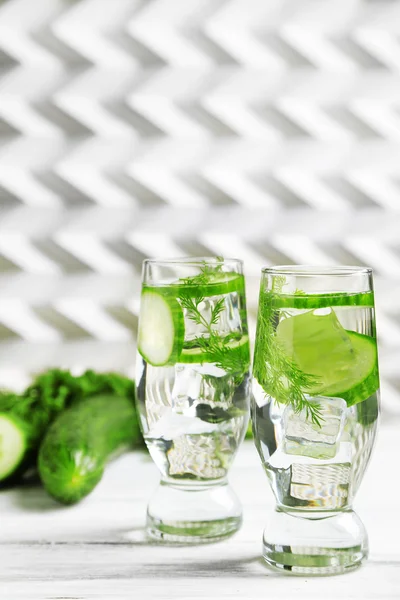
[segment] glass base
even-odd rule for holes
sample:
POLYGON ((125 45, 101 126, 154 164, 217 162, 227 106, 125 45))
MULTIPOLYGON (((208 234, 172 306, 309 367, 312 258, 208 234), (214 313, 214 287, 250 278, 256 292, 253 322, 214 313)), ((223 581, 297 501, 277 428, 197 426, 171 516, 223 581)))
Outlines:
POLYGON ((240 528, 242 521, 242 507, 236 495, 226 481, 211 486, 200 484, 173 484, 162 480, 156 492, 149 504, 147 514, 147 533, 151 538, 169 543, 188 544, 195 544, 216 541, 232 535, 240 528))
POLYGON ((299 512, 286 512, 277 508, 264 532, 263 543, 263 555, 267 564, 276 570, 295 575, 331 575, 343 573, 359 567, 368 554, 368 539, 364 525, 354 511, 350 510, 345 512, 333 513, 314 513, 305 515, 299 512))

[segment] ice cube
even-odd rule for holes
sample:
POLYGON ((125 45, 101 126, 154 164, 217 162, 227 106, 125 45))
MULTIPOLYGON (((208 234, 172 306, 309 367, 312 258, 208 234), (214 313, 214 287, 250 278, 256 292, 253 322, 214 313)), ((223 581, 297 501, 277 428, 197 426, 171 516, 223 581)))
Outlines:
POLYGON ((199 397, 203 379, 201 374, 196 369, 186 365, 177 364, 175 367, 175 375, 174 384, 172 390, 172 403, 175 410, 182 412, 188 409, 199 397))
POLYGON ((266 465, 272 481, 274 490, 281 503, 286 506, 309 507, 315 508, 320 507, 336 509, 347 505, 351 494, 350 483, 354 474, 352 470, 353 451, 351 443, 341 441, 336 457, 317 461, 309 456, 299 455, 290 455, 278 448, 269 459, 266 465))
MULTIPOLYGON (((168 450, 167 455, 169 463, 169 475, 177 475, 191 474, 199 477, 209 479, 217 479, 226 476, 226 467, 223 460, 224 452, 221 452, 221 435, 217 436, 213 435, 188 436, 184 436, 174 440, 173 446, 168 450)), ((229 446, 229 457, 232 451, 229 446)))
POLYGON ((176 412, 185 413, 192 408, 198 403, 207 403, 213 406, 217 404, 223 408, 230 406, 236 387, 234 377, 228 374, 223 370, 213 365, 204 363, 204 365, 192 366, 180 364, 175 365, 175 377, 171 395, 172 399, 172 406, 176 412))
POLYGON ((227 374, 225 370, 218 367, 211 363, 203 363, 205 364, 198 365, 193 367, 196 372, 202 375, 207 375, 218 378, 223 377, 227 374))
POLYGON ((166 409, 162 417, 154 424, 146 435, 147 438, 156 439, 173 440, 187 434, 193 434, 212 433, 218 429, 218 425, 216 424, 206 422, 197 417, 185 416, 181 414, 178 414, 171 409, 166 409))
POLYGON ((291 469, 290 497, 307 502, 308 505, 319 506, 326 508, 337 509, 346 506, 348 502, 350 478, 351 474, 351 463, 324 464, 320 465, 314 464, 305 464, 293 463, 291 469))
POLYGON ((327 459, 335 457, 338 450, 340 438, 343 430, 347 409, 347 403, 341 398, 333 398, 320 396, 314 397, 308 399, 314 403, 319 403, 321 408, 320 415, 320 425, 312 422, 307 416, 305 409, 297 414, 291 405, 286 405, 283 415, 283 449, 287 454, 307 456, 319 459, 327 459))

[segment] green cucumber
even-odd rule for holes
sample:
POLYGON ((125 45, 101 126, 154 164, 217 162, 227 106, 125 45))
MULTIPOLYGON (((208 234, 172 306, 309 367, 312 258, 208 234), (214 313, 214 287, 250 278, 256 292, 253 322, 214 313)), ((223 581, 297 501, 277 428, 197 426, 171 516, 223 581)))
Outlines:
POLYGON ((165 287, 172 296, 176 297, 183 296, 187 298, 196 297, 201 293, 202 298, 213 297, 236 292, 244 293, 245 287, 244 275, 234 272, 223 272, 217 271, 208 273, 205 281, 201 281, 201 275, 199 282, 182 280, 165 287))
POLYGON ((35 444, 39 427, 38 420, 35 415, 29 412, 30 402, 20 395, 5 390, 0 392, 0 489, 16 483, 24 476, 31 471, 35 464, 35 444))
POLYGON ((162 366, 176 362, 180 355, 184 339, 184 318, 182 309, 178 301, 162 288, 145 288, 142 293, 138 335, 138 351, 146 361, 153 366, 162 366))
POLYGON ((38 459, 39 475, 46 490, 54 498, 64 504, 72 504, 78 502, 90 493, 101 479, 108 460, 114 455, 138 443, 141 438, 134 405, 130 399, 113 395, 98 395, 81 401, 64 411, 49 428, 40 447, 38 459))
POLYGON ((370 398, 379 387, 379 378, 376 340, 369 336, 346 330, 353 347, 356 357, 353 363, 349 365, 348 370, 341 380, 324 387, 323 383, 318 389, 318 393, 326 396, 343 398, 349 406, 362 402, 370 398))
MULTIPOLYGON (((249 362, 250 349, 249 348, 249 340, 247 335, 243 335, 239 340, 233 340, 227 343, 224 347, 229 353, 230 357, 237 359, 239 370, 241 364, 244 362, 249 362)), ((192 363, 196 364, 211 363, 215 362, 215 355, 212 354, 197 346, 192 348, 183 348, 178 361, 180 363, 192 363)))
POLYGON ((341 293, 303 294, 283 294, 275 295, 271 300, 271 304, 274 309, 279 309, 284 308, 291 309, 312 309, 334 307, 344 307, 349 306, 374 308, 374 292, 370 291, 369 292, 351 293, 341 293))
POLYGON ((24 422, 14 415, 5 413, 0 413, 0 481, 5 479, 15 472, 23 460, 29 448, 29 431, 24 422))
POLYGON ((99 373, 89 370, 79 376, 74 376, 68 371, 57 369, 51 369, 36 376, 30 386, 21 394, 17 394, 7 391, 0 391, 0 416, 3 426, 0 422, 0 463, 13 465, 12 469, 0 466, 0 487, 16 483, 23 478, 34 472, 36 468, 37 456, 40 444, 49 426, 62 411, 69 406, 91 396, 102 394, 108 394, 127 397, 133 402, 134 398, 134 382, 126 377, 116 373, 99 373), (20 451, 21 443, 25 447, 24 452, 20 451))
POLYGON ((318 395, 343 398, 349 406, 363 401, 370 397, 379 387, 376 339, 372 337, 343 329, 334 311, 331 309, 327 314, 321 314, 317 311, 312 311, 286 318, 280 321, 276 331, 277 340, 281 345, 285 352, 303 372, 315 378, 315 383, 305 391, 312 395, 318 395))

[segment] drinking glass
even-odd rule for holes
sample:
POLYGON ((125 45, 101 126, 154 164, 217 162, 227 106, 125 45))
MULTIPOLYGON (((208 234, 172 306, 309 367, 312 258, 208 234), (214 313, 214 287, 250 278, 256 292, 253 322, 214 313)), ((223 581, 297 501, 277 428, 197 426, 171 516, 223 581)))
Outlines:
POLYGON ((309 266, 282 266, 263 269, 261 283, 253 373, 252 417, 255 443, 276 499, 276 508, 264 532, 263 551, 265 560, 270 566, 295 574, 329 574, 340 573, 360 565, 368 551, 368 540, 364 525, 351 507, 370 458, 376 436, 379 408, 379 380, 372 273, 371 269, 358 267, 322 268, 309 266))
POLYGON ((213 540, 230 535, 240 527, 242 512, 240 503, 227 481, 228 472, 247 429, 250 391, 249 372, 250 361, 244 279, 241 260, 214 258, 187 258, 164 260, 144 260, 143 279, 138 335, 137 374, 137 405, 145 441, 151 455, 161 474, 161 482, 147 508, 147 532, 151 537, 169 542, 194 543, 213 540))

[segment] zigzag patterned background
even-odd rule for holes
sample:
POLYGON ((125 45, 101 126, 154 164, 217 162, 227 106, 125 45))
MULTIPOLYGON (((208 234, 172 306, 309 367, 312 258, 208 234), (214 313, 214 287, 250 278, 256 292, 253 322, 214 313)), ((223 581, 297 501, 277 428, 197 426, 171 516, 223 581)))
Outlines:
POLYGON ((400 414, 400 235, 400 2, 394 0, 11 0, 0 3, 0 383, 24 386, 30 373, 55 364, 78 368, 120 369, 132 373, 142 258, 147 256, 214 255, 241 256, 246 262, 251 323, 254 332, 260 266, 281 263, 367 264, 375 268, 385 411, 386 418, 400 414))

